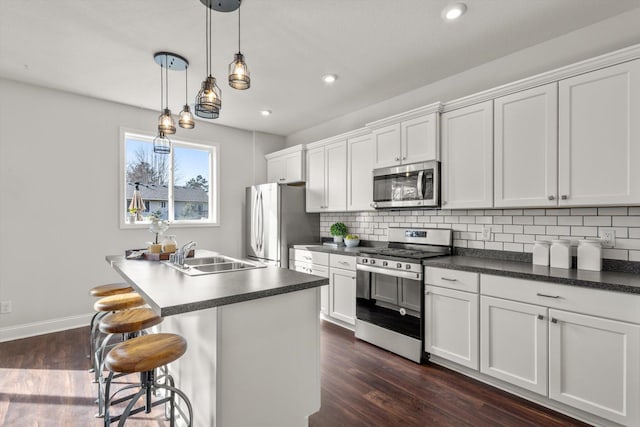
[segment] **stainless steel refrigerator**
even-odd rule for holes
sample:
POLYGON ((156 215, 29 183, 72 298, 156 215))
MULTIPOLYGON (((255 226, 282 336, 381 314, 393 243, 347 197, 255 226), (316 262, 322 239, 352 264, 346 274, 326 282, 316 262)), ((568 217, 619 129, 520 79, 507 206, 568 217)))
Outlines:
POLYGON ((248 257, 268 264, 288 268, 288 245, 295 244, 315 243, 320 241, 320 223, 319 214, 310 214, 305 212, 305 187, 274 183, 246 187, 247 226, 246 241, 246 251, 248 257))

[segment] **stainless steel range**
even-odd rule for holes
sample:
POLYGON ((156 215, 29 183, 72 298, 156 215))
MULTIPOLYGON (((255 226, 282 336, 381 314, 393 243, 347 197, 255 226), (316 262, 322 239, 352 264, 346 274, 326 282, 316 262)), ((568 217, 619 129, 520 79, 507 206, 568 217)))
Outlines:
POLYGON ((359 338, 419 363, 424 360, 424 325, 421 320, 424 316, 424 288, 422 259, 438 256, 450 255, 452 251, 453 232, 449 229, 405 228, 390 228, 388 235, 388 246, 381 248, 360 248, 361 255, 357 257, 356 313, 355 336, 359 338))

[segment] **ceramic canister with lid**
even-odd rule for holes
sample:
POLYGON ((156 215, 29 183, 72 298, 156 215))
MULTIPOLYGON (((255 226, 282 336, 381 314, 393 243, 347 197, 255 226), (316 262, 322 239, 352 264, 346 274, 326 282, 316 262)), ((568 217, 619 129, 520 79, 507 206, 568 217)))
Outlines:
POLYGON ((588 240, 580 240, 577 251, 578 257, 577 265, 578 269, 582 270, 601 271, 602 267, 602 246, 600 241, 592 239, 592 240, 586 239, 588 240))
POLYGON ((534 242, 533 253, 533 265, 549 266, 550 252, 550 241, 545 241, 538 240, 534 242))
POLYGON ((555 268, 559 268, 570 269, 572 260, 571 253, 570 240, 559 239, 561 240, 552 240, 550 251, 550 266, 555 268))

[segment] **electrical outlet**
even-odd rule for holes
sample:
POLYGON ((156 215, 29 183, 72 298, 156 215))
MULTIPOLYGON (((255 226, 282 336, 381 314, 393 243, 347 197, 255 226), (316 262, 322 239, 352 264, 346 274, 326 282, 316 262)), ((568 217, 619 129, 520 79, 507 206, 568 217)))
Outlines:
POLYGON ((607 248, 613 248, 615 245, 615 229, 609 228, 603 228, 601 229, 600 230, 600 236, 602 247, 607 248))
POLYGON ((491 234, 492 230, 490 226, 483 226, 482 231, 482 240, 486 241, 491 240, 491 234))
POLYGON ((11 313, 12 311, 12 301, 3 301, 1 302, 0 303, 0 314, 4 314, 11 313))

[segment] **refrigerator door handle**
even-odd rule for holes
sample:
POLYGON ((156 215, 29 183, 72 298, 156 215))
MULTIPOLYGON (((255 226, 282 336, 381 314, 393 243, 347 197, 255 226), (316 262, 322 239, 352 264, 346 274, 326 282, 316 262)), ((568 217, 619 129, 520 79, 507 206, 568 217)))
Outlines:
POLYGON ((257 225, 258 217, 257 219, 258 213, 257 209, 258 211, 259 192, 256 191, 255 200, 252 210, 252 231, 251 229, 252 235, 252 247, 257 254, 259 250, 258 245, 257 225))
POLYGON ((264 207, 263 196, 262 191, 259 196, 259 244, 260 252, 262 253, 264 249, 263 245, 264 243, 264 207))

